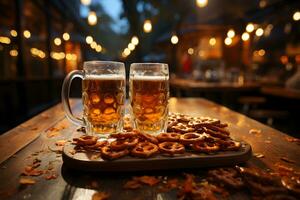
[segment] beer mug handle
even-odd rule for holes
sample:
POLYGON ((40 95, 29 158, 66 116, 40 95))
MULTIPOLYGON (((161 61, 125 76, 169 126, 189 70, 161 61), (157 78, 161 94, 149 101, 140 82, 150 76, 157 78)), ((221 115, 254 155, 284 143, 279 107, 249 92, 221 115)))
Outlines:
POLYGON ((73 115, 70 105, 69 101, 69 97, 70 87, 71 83, 74 78, 78 77, 82 79, 84 74, 82 70, 73 70, 75 71, 71 71, 65 78, 62 87, 61 97, 62 99, 62 104, 67 118, 73 123, 77 125, 84 126, 84 122, 83 119, 78 118, 73 115))

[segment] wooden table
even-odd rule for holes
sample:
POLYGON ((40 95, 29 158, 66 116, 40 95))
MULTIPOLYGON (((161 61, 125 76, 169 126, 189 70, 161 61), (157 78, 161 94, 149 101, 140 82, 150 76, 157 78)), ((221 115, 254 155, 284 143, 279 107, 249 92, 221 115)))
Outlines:
POLYGON ((261 93, 267 95, 279 97, 290 99, 296 100, 300 100, 300 92, 299 90, 291 89, 283 87, 262 87, 261 89, 261 93))
MULTIPOLYGON (((61 155, 51 151, 55 147, 54 143, 59 140, 64 139, 71 139, 76 132, 77 127, 69 123, 65 117, 60 104, 53 107, 6 133, 0 137, 0 156, 3 160, 9 154, 18 150, 18 146, 28 137, 34 138, 39 134, 38 138, 20 150, 11 157, 0 164, 0 199, 41 199, 45 200, 62 199, 89 199, 94 192, 91 188, 99 185, 99 190, 108 192, 112 195, 111 199, 144 199, 165 199, 167 200, 176 198, 176 193, 166 194, 160 193, 153 187, 144 187, 138 190, 130 191, 122 189, 122 185, 134 175, 152 174, 157 175, 164 176, 168 175, 177 177, 188 171, 189 173, 199 172, 199 170, 185 170, 149 172, 139 173, 113 174, 90 173, 67 170, 63 164, 61 159, 61 155), (50 180, 46 180, 41 176, 33 178, 37 181, 35 185, 20 188, 19 183, 20 175, 26 165, 32 161, 34 157, 38 157, 41 161, 40 168, 45 169, 51 166, 58 175, 56 179, 50 180)), ((170 98, 170 111, 184 113, 196 116, 209 116, 217 118, 229 123, 229 129, 235 139, 243 139, 252 145, 254 153, 261 153, 265 155, 264 159, 253 157, 244 165, 248 166, 257 166, 263 168, 273 168, 275 163, 279 163, 299 169, 300 163, 300 146, 295 143, 287 142, 285 134, 235 112, 209 101, 198 98, 188 98, 184 99, 170 98), (261 134, 253 134, 249 133, 249 129, 256 129, 261 130, 261 134), (280 159, 283 156, 295 162, 293 163, 286 163, 280 159)), ((74 112, 79 114, 82 108, 80 99, 72 102, 74 112)))

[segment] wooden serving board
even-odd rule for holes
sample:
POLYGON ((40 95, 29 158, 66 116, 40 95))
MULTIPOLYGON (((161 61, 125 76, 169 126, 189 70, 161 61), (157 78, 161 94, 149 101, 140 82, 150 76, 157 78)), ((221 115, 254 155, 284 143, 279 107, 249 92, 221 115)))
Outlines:
POLYGON ((252 150, 250 145, 242 141, 242 148, 238 151, 227 151, 211 154, 187 152, 183 154, 170 157, 171 156, 158 155, 146 159, 144 158, 137 158, 129 156, 124 157, 113 161, 104 160, 100 157, 100 153, 90 152, 79 152, 73 155, 71 152, 74 151, 74 145, 70 143, 65 144, 63 151, 63 161, 66 166, 73 169, 88 171, 137 171, 160 170, 172 169, 191 168, 202 168, 206 167, 227 166, 239 164, 245 162, 251 158, 252 154, 252 150))

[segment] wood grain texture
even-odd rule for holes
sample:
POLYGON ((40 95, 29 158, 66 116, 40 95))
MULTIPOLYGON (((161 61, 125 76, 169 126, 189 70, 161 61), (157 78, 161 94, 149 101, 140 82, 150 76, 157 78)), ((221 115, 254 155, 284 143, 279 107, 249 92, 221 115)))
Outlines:
MULTIPOLYGON (((111 194, 111 199, 163 199, 165 200, 176 199, 176 193, 161 193, 154 188, 150 187, 145 187, 139 190, 131 191, 121 189, 123 184, 133 176, 142 175, 151 175, 175 177, 182 177, 183 172, 195 173, 199 174, 202 170, 198 170, 189 171, 185 169, 175 170, 160 171, 153 173, 148 172, 108 173, 86 173, 70 170, 62 163, 61 155, 53 152, 58 147, 54 144, 58 140, 66 140, 81 134, 75 131, 77 127, 69 123, 59 105, 46 111, 54 121, 51 124, 40 115, 34 121, 30 120, 26 123, 38 128, 41 134, 37 139, 19 151, 13 156, 0 164, 0 199, 24 199, 24 198, 49 200, 56 199, 90 199, 94 192, 93 187, 98 184, 98 190, 107 192, 111 194), (19 182, 20 175, 26 165, 31 162, 34 157, 41 159, 41 169, 47 169, 50 162, 53 164, 54 171, 58 174, 58 178, 53 180, 45 180, 42 176, 33 178, 38 182, 34 185, 25 187, 19 187, 19 182), (47 137, 48 130, 51 126, 58 129, 59 134, 51 138, 47 137), (31 154, 41 152, 34 156, 31 154)), ((266 156, 263 158, 252 157, 246 164, 246 166, 255 166, 263 168, 273 168, 275 163, 279 163, 299 169, 300 163, 300 146, 295 143, 287 141, 284 133, 264 125, 243 115, 230 110, 224 107, 203 99, 197 98, 190 98, 184 99, 170 98, 170 112, 178 112, 188 114, 195 116, 208 116, 218 118, 229 124, 229 128, 234 138, 244 140, 251 144, 254 153, 261 153, 266 156), (292 163, 287 163, 281 160, 283 156, 294 162, 292 163), (248 133, 252 129, 256 129, 261 131, 261 133, 248 133)), ((19 137, 23 138, 27 134, 28 129, 18 127, 19 137)), ((81 112, 80 100, 76 100, 74 109, 75 113, 80 114, 81 112)), ((251 199, 244 195, 231 198, 235 199, 251 199)), ((13 150, 15 145, 12 141, 10 145, 13 150)), ((25 126, 22 123, 20 127, 25 126)), ((0 144, 3 145, 3 139, 0 144)))

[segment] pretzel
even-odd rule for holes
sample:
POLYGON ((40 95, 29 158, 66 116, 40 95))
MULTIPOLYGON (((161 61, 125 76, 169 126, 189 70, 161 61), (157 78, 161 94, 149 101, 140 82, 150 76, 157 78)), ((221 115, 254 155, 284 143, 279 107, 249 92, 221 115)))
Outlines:
POLYGON ((219 142, 222 150, 229 151, 236 151, 240 149, 241 147, 241 143, 237 141, 231 140, 220 140, 219 142))
POLYGON ((171 129, 175 132, 182 133, 193 132, 195 129, 191 127, 190 127, 186 124, 181 123, 177 123, 176 125, 171 127, 171 129))
POLYGON ((155 144, 158 144, 158 139, 155 137, 149 134, 145 133, 138 133, 138 137, 143 140, 148 141, 155 144))
POLYGON ((180 137, 180 134, 176 133, 161 133, 155 137, 160 141, 158 142, 163 142, 167 141, 174 142, 179 141, 180 137))
POLYGON ((195 117, 197 118, 193 118, 193 120, 192 120, 187 124, 195 128, 204 127, 202 126, 210 125, 219 124, 220 122, 220 120, 207 117, 195 117))
POLYGON ((131 152, 132 155, 138 157, 147 158, 153 155, 158 152, 158 148, 157 145, 154 144, 149 142, 142 142, 140 143, 139 143, 135 146, 131 152))
POLYGON ((125 132, 112 134, 109 136, 112 138, 121 139, 125 139, 135 137, 137 136, 137 132, 133 131, 129 132, 125 132))
POLYGON ((211 130, 215 131, 220 132, 228 136, 230 135, 229 131, 226 130, 226 129, 218 127, 219 126, 213 125, 207 125, 206 127, 211 130))
POLYGON ((93 145, 97 143, 98 137, 94 136, 84 135, 82 136, 81 136, 78 138, 74 138, 73 141, 77 143, 75 144, 81 146, 89 145, 93 145))
POLYGON ((219 151, 220 147, 216 142, 212 142, 205 140, 201 141, 199 141, 195 142, 192 146, 193 149, 198 152, 211 153, 219 151))
POLYGON ((88 150, 98 150, 100 151, 102 147, 106 146, 107 144, 108 146, 108 141, 106 140, 102 141, 97 141, 96 144, 92 145, 88 145, 84 146, 83 147, 88 150))
POLYGON ((231 188, 238 189, 242 188, 244 185, 244 183, 241 176, 239 174, 237 170, 232 168, 220 168, 218 169, 209 171, 208 174, 209 175, 212 177, 213 181, 218 182, 227 186, 231 188))
POLYGON ((125 156, 129 154, 129 151, 127 149, 121 150, 112 150, 110 146, 104 146, 101 150, 101 157, 104 159, 112 160, 125 156))
POLYGON ((111 142, 110 146, 112 150, 121 150, 125 149, 132 148, 138 143, 139 139, 138 138, 130 137, 132 138, 120 139, 116 140, 112 142, 111 142))
POLYGON ((203 135, 195 132, 188 132, 190 133, 186 133, 182 135, 181 134, 180 141, 181 143, 185 145, 187 145, 195 143, 195 142, 203 140, 203 135))
POLYGON ((210 135, 217 138, 224 139, 230 138, 229 135, 225 134, 221 132, 216 131, 206 128, 208 127, 203 127, 204 131, 210 135))
POLYGON ((184 145, 181 144, 177 142, 164 142, 159 144, 158 145, 158 146, 161 152, 166 153, 172 155, 177 154, 181 154, 185 152, 185 150, 184 145))

